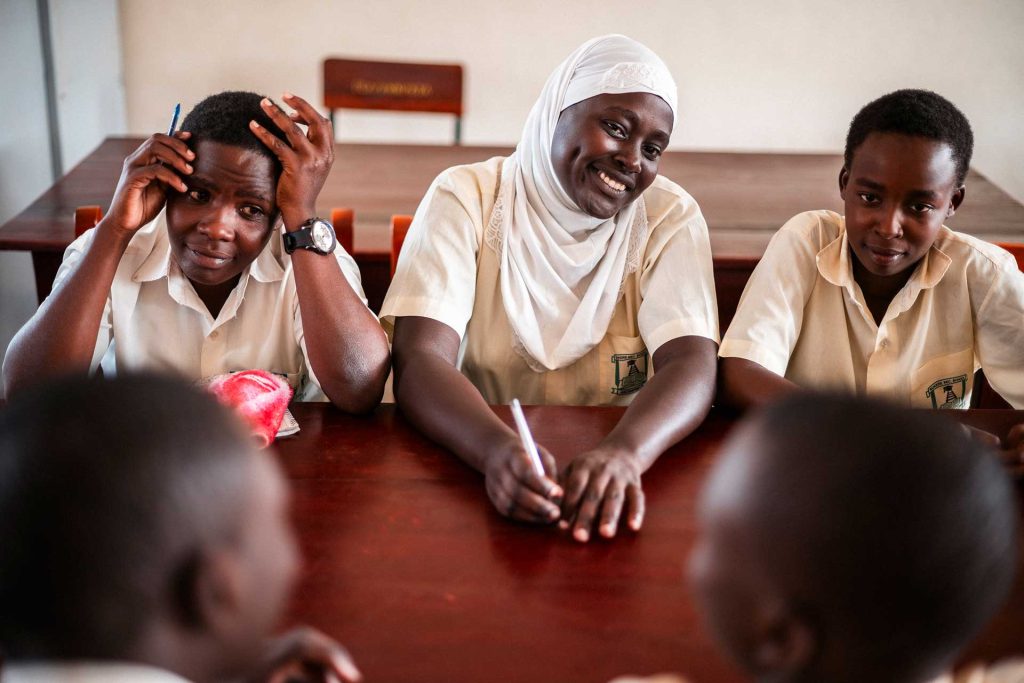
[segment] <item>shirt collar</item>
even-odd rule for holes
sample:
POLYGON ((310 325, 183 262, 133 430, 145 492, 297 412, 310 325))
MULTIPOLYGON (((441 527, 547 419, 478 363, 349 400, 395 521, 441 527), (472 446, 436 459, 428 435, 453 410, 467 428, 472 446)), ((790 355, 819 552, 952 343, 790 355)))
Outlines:
POLYGON ((285 269, 284 262, 287 257, 284 253, 282 233, 281 229, 275 229, 267 244, 251 265, 250 274, 258 281, 265 283, 280 281, 285 278, 285 269))
POLYGON ((3 683, 189 683, 188 680, 170 671, 140 664, 126 662, 52 661, 37 661, 33 662, 8 662, 3 668, 3 683))
MULTIPOLYGON (((822 277, 834 285, 846 288, 852 293, 859 288, 855 288, 848 237, 843 216, 841 220, 839 236, 818 252, 816 259, 818 270, 822 277)), ((951 263, 951 258, 940 249, 938 245, 945 240, 948 229, 943 226, 937 238, 918 265, 903 290, 913 299, 919 291, 935 287, 947 271, 951 263)))

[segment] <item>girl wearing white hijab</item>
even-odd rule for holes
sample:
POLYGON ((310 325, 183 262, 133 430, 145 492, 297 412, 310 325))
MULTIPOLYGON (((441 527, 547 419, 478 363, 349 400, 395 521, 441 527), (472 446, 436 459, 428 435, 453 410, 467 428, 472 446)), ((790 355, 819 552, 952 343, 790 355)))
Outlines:
POLYGON ((380 316, 392 336, 396 401, 419 429, 485 474, 487 493, 500 513, 522 520, 571 526, 576 540, 587 541, 595 522, 604 537, 614 536, 623 510, 630 529, 640 529, 645 506, 639 477, 664 450, 691 432, 707 415, 714 389, 718 326, 707 227, 694 200, 680 187, 656 174, 660 156, 668 144, 677 113, 676 85, 663 62, 646 47, 624 36, 610 35, 586 41, 553 72, 529 115, 519 145, 511 156, 446 170, 435 180, 417 211, 380 316), (535 474, 516 434, 487 405, 510 402, 515 397, 527 404, 630 405, 620 422, 598 447, 579 454, 559 477, 551 456, 541 446, 547 476, 535 474))

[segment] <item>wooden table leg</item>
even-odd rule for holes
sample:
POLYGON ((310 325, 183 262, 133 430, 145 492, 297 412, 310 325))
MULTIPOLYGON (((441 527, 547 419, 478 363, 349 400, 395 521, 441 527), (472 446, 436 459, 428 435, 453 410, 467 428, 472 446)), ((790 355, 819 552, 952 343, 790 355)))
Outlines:
POLYGON ((38 303, 42 303, 51 291, 53 282, 63 258, 63 252, 43 251, 33 251, 32 256, 38 303))

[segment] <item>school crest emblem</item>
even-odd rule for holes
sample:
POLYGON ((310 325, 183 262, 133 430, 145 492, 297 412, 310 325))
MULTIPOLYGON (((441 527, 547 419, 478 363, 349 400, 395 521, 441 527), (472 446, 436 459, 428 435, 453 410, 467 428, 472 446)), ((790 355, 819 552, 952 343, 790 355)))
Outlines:
POLYGON ((964 398, 966 394, 967 374, 940 379, 930 385, 926 391, 926 395, 931 401, 932 407, 936 409, 961 409, 967 407, 964 398))
POLYGON ((611 394, 622 395, 633 393, 643 387, 647 380, 648 362, 648 354, 645 350, 640 352, 628 354, 611 354, 611 362, 614 366, 614 385, 611 389, 611 394))

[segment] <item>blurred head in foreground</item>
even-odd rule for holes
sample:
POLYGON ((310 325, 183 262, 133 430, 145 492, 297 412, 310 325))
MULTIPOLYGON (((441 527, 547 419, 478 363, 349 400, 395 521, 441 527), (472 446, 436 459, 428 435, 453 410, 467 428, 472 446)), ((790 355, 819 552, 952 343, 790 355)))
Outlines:
POLYGON ((102 381, 65 379, 18 396, 0 415, 0 651, 9 663, 41 660, 126 660, 160 666, 197 681, 237 677, 258 659, 266 637, 276 625, 297 571, 297 553, 287 514, 287 489, 272 455, 257 451, 244 426, 211 396, 196 392, 177 381, 149 375, 102 381))
POLYGON ((762 681, 925 681, 942 672, 997 611, 1011 584, 1016 562, 1016 507, 1011 485, 995 457, 947 417, 904 410, 875 401, 802 394, 776 404, 742 422, 728 440, 701 496, 700 537, 689 564, 691 583, 710 630, 736 663, 762 681))

